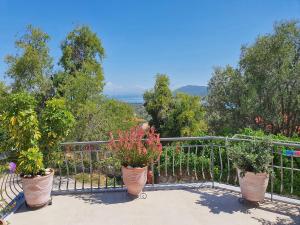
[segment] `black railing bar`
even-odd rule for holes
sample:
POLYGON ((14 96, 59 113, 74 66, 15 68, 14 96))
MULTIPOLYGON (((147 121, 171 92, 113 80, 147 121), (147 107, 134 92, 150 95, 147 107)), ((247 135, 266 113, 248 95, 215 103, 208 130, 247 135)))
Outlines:
POLYGON ((9 194, 7 190, 7 184, 10 186, 8 183, 8 179, 10 176, 10 174, 7 174, 4 187, 4 191, 7 197, 12 201, 13 199, 9 194))
POLYGON ((281 166, 283 167, 279 166, 274 165, 273 167, 278 169, 282 169, 280 168, 288 170, 300 171, 300 169, 296 168, 286 167, 281 166))
MULTIPOLYGON (((254 138, 256 140, 263 140, 263 137, 251 136, 249 135, 237 134, 233 136, 234 138, 239 137, 254 138)), ((300 144, 300 142, 296 141, 282 140, 283 141, 286 143, 289 143, 300 144)), ((273 141, 278 141, 275 139, 270 139, 273 141)))
MULTIPOLYGON (((256 141, 257 142, 262 140, 247 139, 245 138, 238 138, 230 137, 232 138, 227 137, 217 136, 202 136, 200 137, 175 137, 161 138, 160 141, 162 142, 181 141, 197 141, 206 140, 233 141, 231 142, 242 141, 252 142, 256 141)), ((60 144, 63 145, 85 145, 90 144, 88 145, 99 144, 106 144, 110 142, 108 141, 85 141, 83 142, 65 142, 60 144)), ((282 146, 295 147, 300 148, 300 144, 288 142, 276 141, 271 141, 270 143, 276 146, 282 146)))
POLYGON ((8 184, 11 191, 16 197, 18 195, 14 192, 12 186, 13 188, 12 182, 13 184, 13 177, 14 179, 13 175, 15 175, 10 173, 9 183, 8 184))

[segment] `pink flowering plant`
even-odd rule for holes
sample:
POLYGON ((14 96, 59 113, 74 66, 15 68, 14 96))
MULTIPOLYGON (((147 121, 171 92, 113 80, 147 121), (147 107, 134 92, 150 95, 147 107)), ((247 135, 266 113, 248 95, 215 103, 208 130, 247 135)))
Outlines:
POLYGON ((127 131, 119 131, 116 140, 112 134, 110 134, 109 148, 112 150, 116 157, 120 160, 122 165, 126 167, 128 166, 133 167, 143 167, 147 166, 152 163, 156 162, 159 158, 162 152, 162 144, 160 143, 160 139, 159 134, 155 133, 154 127, 148 131, 144 131, 141 127, 135 127, 127 131))

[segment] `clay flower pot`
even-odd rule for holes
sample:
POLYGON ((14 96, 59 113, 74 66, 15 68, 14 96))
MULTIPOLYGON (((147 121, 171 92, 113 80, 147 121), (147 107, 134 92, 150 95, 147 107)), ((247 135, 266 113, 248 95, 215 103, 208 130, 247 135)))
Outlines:
POLYGON ((137 196, 140 194, 146 183, 147 179, 147 166, 142 168, 130 168, 122 166, 122 173, 123 181, 128 190, 128 193, 132 195, 137 196))
POLYGON ((241 177, 240 172, 241 172, 238 168, 237 173, 238 171, 239 182, 241 190, 242 196, 245 199, 249 201, 258 202, 263 202, 265 197, 265 193, 268 185, 269 178, 269 174, 265 173, 260 173, 246 172, 244 177, 241 177))
POLYGON ((48 174, 44 176, 37 176, 33 178, 31 178, 21 177, 23 190, 25 197, 26 202, 29 207, 35 208, 43 206, 47 204, 51 198, 51 193, 53 181, 54 170, 51 169, 49 174, 48 174))
POLYGON ((0 225, 6 225, 9 224, 5 221, 1 219, 0 220, 0 225))

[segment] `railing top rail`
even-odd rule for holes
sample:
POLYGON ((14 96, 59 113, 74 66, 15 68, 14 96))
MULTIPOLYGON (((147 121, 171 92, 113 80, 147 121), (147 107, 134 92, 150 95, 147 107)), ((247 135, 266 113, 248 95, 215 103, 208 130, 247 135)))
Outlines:
MULTIPOLYGON (((202 136, 200 137, 176 137, 160 138, 161 142, 165 142, 182 141, 197 141, 206 140, 225 141, 237 142, 240 141, 249 141, 251 142, 255 141, 259 141, 259 139, 255 140, 254 139, 240 138, 232 137, 212 136, 202 136)), ((102 144, 106 144, 110 141, 84 141, 82 142, 67 142, 61 143, 62 146, 69 145, 89 145, 102 144)), ((287 142, 281 141, 272 141, 271 143, 276 146, 283 146, 300 148, 300 143, 287 142)))

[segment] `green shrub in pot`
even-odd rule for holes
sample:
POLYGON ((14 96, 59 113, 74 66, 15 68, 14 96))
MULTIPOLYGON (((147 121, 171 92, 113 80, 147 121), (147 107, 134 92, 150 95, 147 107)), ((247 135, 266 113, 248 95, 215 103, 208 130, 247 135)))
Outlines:
POLYGON ((269 140, 267 139, 257 141, 247 141, 243 142, 235 143, 231 146, 228 149, 229 156, 232 160, 234 164, 241 172, 241 176, 245 176, 245 172, 262 173, 269 173, 269 166, 272 160, 272 148, 269 140))
POLYGON ((43 162, 43 155, 37 147, 33 147, 26 150, 21 151, 18 158, 18 163, 17 172, 23 177, 34 177, 39 175, 43 177, 46 173, 43 162))
POLYGON ((229 155, 237 169, 240 187, 241 189, 242 197, 247 200, 254 202, 263 202, 264 200, 266 190, 268 185, 270 168, 269 167, 272 160, 272 148, 271 143, 268 139, 264 139, 264 140, 244 142, 237 143, 232 145, 229 149, 229 155))
POLYGON ((54 171, 51 169, 45 169, 43 162, 43 155, 40 151, 38 147, 33 147, 26 150, 22 150, 19 154, 18 159, 17 172, 20 174, 22 182, 22 186, 24 193, 26 202, 28 206, 33 207, 40 207, 46 204, 50 201, 51 197, 50 198, 52 187, 54 171))

